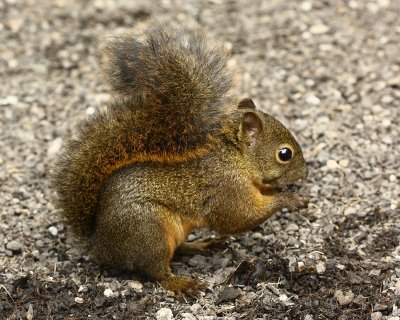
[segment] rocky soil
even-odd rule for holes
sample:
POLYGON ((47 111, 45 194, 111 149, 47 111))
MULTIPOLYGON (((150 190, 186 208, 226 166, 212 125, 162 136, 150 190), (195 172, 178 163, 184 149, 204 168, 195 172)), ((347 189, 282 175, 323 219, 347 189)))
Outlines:
MULTIPOLYGON (((400 2, 396 0, 351 0, 189 1, 55 0, 2 0, 0 7, 0 319, 307 319, 347 319, 400 320, 400 185, 400 2), (99 75, 99 52, 107 36, 128 30, 142 28, 149 18, 161 18, 189 25, 196 23, 206 28, 208 34, 225 43, 232 54, 231 64, 240 74, 238 91, 244 96, 251 96, 258 106, 283 121, 296 134, 309 164, 310 175, 306 183, 311 192, 309 208, 294 212, 281 212, 250 232, 229 238, 225 248, 217 249, 212 256, 177 257, 172 266, 177 274, 196 276, 208 283, 210 289, 199 297, 179 297, 138 276, 100 268, 77 248, 52 201, 54 194, 48 183, 49 172, 64 143, 79 122, 109 101, 106 87, 101 83, 99 75)), ((213 233, 202 229, 189 237, 193 239, 214 237, 213 233)))

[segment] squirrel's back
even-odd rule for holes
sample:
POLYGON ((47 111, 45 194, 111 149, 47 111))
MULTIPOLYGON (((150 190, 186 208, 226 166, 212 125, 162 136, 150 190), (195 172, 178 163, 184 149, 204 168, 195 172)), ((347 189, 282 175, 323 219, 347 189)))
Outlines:
POLYGON ((104 75, 114 95, 114 101, 105 112, 99 112, 82 124, 76 137, 66 145, 66 149, 56 166, 53 182, 58 194, 59 204, 77 236, 88 237, 92 232, 98 194, 103 183, 115 171, 138 162, 156 161, 163 162, 176 162, 188 160, 203 154, 216 143, 226 128, 236 107, 230 103, 227 94, 232 84, 232 78, 226 69, 227 55, 223 49, 207 44, 204 33, 196 29, 181 29, 165 24, 155 24, 140 36, 126 35, 114 38, 105 49, 102 64, 104 75))

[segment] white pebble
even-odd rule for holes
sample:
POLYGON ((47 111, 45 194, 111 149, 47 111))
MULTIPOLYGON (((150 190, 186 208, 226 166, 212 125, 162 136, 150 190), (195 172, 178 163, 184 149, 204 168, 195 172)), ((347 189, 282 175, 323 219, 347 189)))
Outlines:
POLYGON ((319 105, 320 103, 320 99, 317 97, 313 95, 310 95, 306 97, 306 103, 310 105, 319 105))
POLYGON ((335 290, 334 297, 336 298, 340 305, 346 305, 350 304, 353 300, 354 298, 354 293, 350 290, 349 292, 345 293, 341 290, 337 290, 336 292, 335 290))
MULTIPOLYGON (((381 113, 383 111, 383 107, 379 105, 375 105, 372 107, 372 111, 376 114, 381 113)), ((383 83, 383 86, 385 86, 385 83, 383 83)))
POLYGON ((325 262, 321 261, 316 265, 316 269, 317 273, 321 274, 325 272, 326 270, 326 266, 325 262))
POLYGON ((326 167, 327 165, 328 169, 336 169, 338 167, 338 163, 335 160, 331 159, 326 162, 326 167))
POLYGON ((48 228, 48 230, 51 235, 56 236, 58 235, 58 229, 54 226, 52 226, 48 228))
POLYGON ((388 95, 384 95, 381 100, 382 103, 385 104, 391 104, 389 103, 393 102, 394 99, 390 96, 388 95))
POLYGON ((111 289, 108 288, 104 290, 104 296, 109 297, 113 296, 114 293, 113 292, 111 289))
POLYGON ((378 320, 382 319, 383 316, 381 312, 375 312, 371 314, 371 320, 378 320))
POLYGON ((143 288, 143 284, 138 281, 129 281, 128 284, 129 288, 133 289, 134 290, 141 290, 143 288))
POLYGON ((193 234, 189 234, 189 235, 187 239, 189 241, 193 241, 197 239, 197 237, 193 234))
POLYGON ((345 265, 341 264, 337 264, 336 267, 337 268, 341 270, 344 270, 345 269, 345 265))
POLYGON ((4 99, 0 100, 0 105, 14 105, 18 103, 18 97, 16 96, 8 96, 4 99))
POLYGON ((181 314, 182 320, 196 320, 197 318, 193 315, 190 313, 183 313, 181 314))
POLYGON ((320 24, 316 24, 312 26, 311 25, 310 32, 313 34, 323 34, 329 31, 329 27, 323 24, 319 23, 320 24))
POLYGON ((359 6, 359 5, 358 1, 354 0, 350 1, 349 2, 349 7, 353 9, 357 9, 359 6))
POLYGON ((87 292, 88 290, 87 286, 81 285, 80 287, 79 285, 78 291, 79 293, 83 292, 87 292))
POLYGON ((197 303, 193 304, 190 308, 191 312, 196 314, 201 312, 202 310, 202 308, 200 304, 197 303))
POLYGON ((174 319, 173 314, 171 309, 167 308, 162 308, 158 310, 156 314, 156 319, 159 320, 170 320, 174 319))
POLYGON ((344 210, 344 214, 347 215, 355 214, 357 212, 356 208, 352 207, 349 207, 344 210))
POLYGON ((279 300, 283 302, 285 302, 289 300, 289 298, 286 294, 282 294, 279 296, 279 300))
POLYGON ((391 145, 393 142, 392 138, 389 136, 387 135, 382 137, 382 142, 388 145, 391 145))
POLYGON ((380 8, 386 8, 390 6, 391 1, 389 0, 377 0, 377 3, 380 8))
POLYGON ((84 299, 81 297, 75 297, 75 299, 74 299, 76 303, 80 304, 84 303, 84 299))
POLYGON ((301 4, 300 6, 301 10, 306 11, 310 11, 312 8, 312 2, 306 1, 302 3, 301 4))
POLYGON ((349 160, 347 159, 342 159, 339 161, 339 165, 342 167, 347 167, 349 164, 349 160))
POLYGON ((381 124, 382 124, 382 127, 387 128, 391 126, 391 120, 389 119, 384 119, 381 124))
POLYGON ((334 46, 330 44, 320 44, 319 47, 320 50, 323 51, 330 51, 334 50, 334 46))

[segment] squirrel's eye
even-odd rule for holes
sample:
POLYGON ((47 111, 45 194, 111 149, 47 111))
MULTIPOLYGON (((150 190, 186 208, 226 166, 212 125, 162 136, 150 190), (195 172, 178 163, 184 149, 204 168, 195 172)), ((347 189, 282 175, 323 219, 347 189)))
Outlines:
POLYGON ((291 148, 287 147, 282 147, 277 150, 277 158, 278 162, 285 163, 291 160, 293 156, 293 152, 291 148))

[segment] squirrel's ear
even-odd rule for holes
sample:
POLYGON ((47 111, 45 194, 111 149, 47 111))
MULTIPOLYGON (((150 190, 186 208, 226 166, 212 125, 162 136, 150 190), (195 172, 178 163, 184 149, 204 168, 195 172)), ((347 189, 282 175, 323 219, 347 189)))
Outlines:
POLYGON ((256 107, 253 101, 249 98, 245 98, 241 100, 238 105, 238 109, 256 109, 256 107))
POLYGON ((262 128, 262 124, 260 119, 256 112, 254 112, 250 111, 243 114, 242 121, 242 129, 244 134, 248 139, 249 142, 249 146, 253 146, 255 143, 260 133, 262 128))

